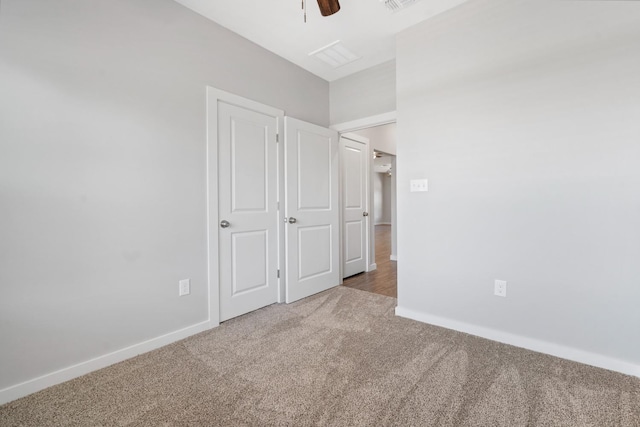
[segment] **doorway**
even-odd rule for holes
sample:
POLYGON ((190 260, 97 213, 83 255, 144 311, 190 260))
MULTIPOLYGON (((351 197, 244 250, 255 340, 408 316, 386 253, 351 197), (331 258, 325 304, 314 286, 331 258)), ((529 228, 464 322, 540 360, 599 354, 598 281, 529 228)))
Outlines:
POLYGON ((343 286, 397 298, 397 262, 391 260, 391 225, 377 225, 375 228, 376 252, 376 259, 377 269, 369 272, 366 272, 344 279, 343 286))
POLYGON ((396 187, 395 122, 357 130, 349 132, 365 138, 370 141, 369 168, 370 172, 369 177, 370 217, 369 237, 370 245, 371 267, 368 272, 345 278, 343 282, 345 286, 393 297, 397 297, 397 246, 395 237, 396 233, 396 187))

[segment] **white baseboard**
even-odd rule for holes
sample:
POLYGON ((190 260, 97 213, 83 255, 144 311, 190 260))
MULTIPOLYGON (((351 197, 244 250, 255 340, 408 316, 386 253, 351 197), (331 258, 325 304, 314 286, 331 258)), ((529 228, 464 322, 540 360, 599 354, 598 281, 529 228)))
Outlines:
POLYGON ((595 353, 544 341, 471 324, 437 316, 400 307, 396 307, 395 314, 398 316, 458 331, 470 334, 495 341, 581 363, 618 372, 629 375, 640 377, 640 365, 638 365, 595 353))
POLYGON ((370 264, 368 269, 367 272, 373 271, 377 269, 377 264, 375 263, 371 263, 373 264, 370 264))
POLYGON ((397 261, 397 255, 392 255, 394 254, 390 255, 390 260, 393 261, 397 261))
POLYGON ((210 328, 210 322, 206 321, 130 346, 77 364, 0 390, 0 405, 17 399, 60 383, 73 379, 91 372, 111 365, 175 342, 204 331, 210 328))

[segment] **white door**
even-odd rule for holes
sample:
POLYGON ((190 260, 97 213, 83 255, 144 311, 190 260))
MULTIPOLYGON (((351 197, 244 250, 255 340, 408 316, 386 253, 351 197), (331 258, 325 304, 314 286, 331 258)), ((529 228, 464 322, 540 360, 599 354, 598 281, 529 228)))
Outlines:
POLYGON ((285 117, 285 193, 286 277, 286 302, 289 303, 339 285, 339 163, 338 134, 334 131, 295 119, 285 117))
POLYGON ((277 194, 278 172, 277 157, 278 151, 277 136, 279 119, 266 107, 261 112, 259 104, 248 101, 249 108, 219 101, 217 106, 218 158, 218 205, 220 309, 220 322, 277 302, 278 291, 278 205, 277 194))
POLYGON ((367 267, 368 221, 368 167, 369 157, 368 142, 365 138, 349 137, 343 135, 340 140, 342 165, 343 247, 343 277, 348 277, 366 271, 367 267))

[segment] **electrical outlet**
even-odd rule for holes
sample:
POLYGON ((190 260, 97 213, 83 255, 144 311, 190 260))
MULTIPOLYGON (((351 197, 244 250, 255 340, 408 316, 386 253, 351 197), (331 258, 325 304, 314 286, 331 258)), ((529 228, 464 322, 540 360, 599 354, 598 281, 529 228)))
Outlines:
POLYGON ((410 181, 410 192, 427 192, 428 190, 428 180, 426 179, 416 179, 410 181))
POLYGON ((506 297, 507 287, 507 282, 502 280, 495 280, 494 291, 494 295, 502 297, 506 297))
POLYGON ((190 293, 190 279, 179 280, 179 296, 183 296, 191 294, 190 293))

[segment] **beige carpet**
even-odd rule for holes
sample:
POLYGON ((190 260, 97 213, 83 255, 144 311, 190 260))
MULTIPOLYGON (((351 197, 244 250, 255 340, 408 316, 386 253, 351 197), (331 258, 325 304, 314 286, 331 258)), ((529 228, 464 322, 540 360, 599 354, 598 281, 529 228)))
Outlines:
POLYGON ((396 299, 340 287, 290 305, 275 305, 224 323, 221 327, 43 391, 0 407, 0 426, 91 426, 114 425, 151 426, 253 426, 276 425, 387 426, 640 426, 640 378, 629 377, 393 316, 396 299))

